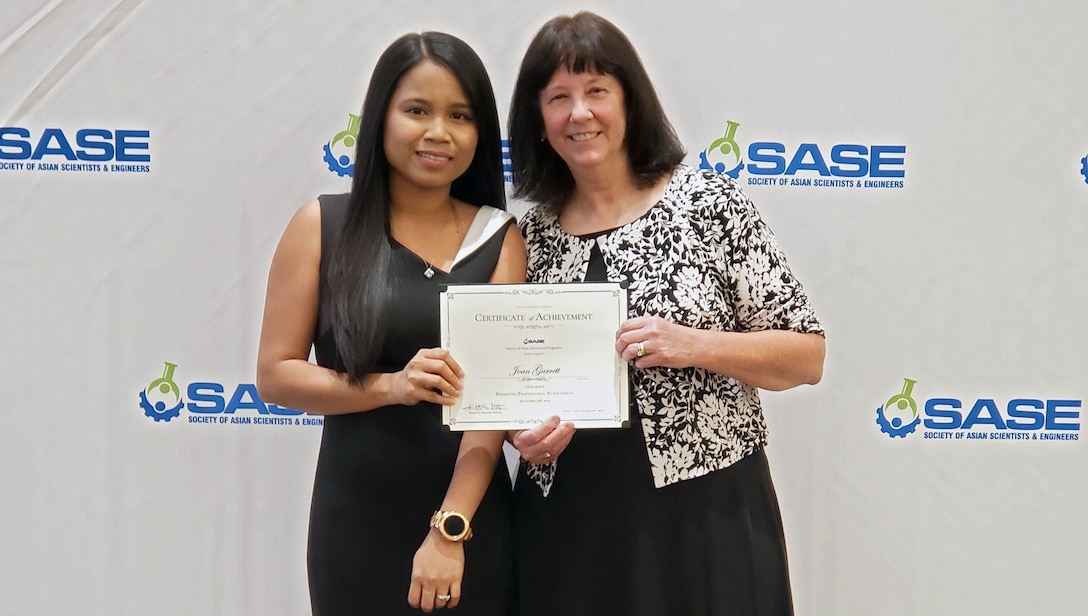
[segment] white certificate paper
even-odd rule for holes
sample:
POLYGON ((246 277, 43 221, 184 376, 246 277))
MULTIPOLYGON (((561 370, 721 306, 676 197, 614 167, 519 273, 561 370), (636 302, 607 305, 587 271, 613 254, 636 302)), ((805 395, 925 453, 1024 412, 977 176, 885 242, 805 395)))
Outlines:
POLYGON ((615 332, 627 316, 627 289, 620 283, 572 283, 568 284, 506 284, 448 285, 441 294, 440 305, 442 344, 465 371, 462 395, 453 405, 443 407, 443 423, 453 430, 507 430, 531 428, 555 414, 580 429, 626 427, 629 415, 627 363, 615 352, 615 332))

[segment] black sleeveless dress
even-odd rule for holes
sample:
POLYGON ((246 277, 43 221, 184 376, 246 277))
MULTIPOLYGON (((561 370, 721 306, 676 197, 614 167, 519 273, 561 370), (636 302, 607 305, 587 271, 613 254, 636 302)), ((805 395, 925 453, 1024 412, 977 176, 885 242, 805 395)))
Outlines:
MULTIPOLYGON (((396 406, 325 418, 311 505, 308 547, 308 575, 312 609, 314 616, 419 615, 407 602, 413 556, 427 534, 429 517, 441 504, 453 472, 461 435, 442 428, 440 407, 429 403, 412 406, 396 406)), ((397 289, 392 303, 395 316, 388 330, 377 371, 399 372, 420 348, 440 347, 439 294, 441 283, 488 282, 494 270, 509 221, 488 227, 493 233, 473 251, 459 259, 448 274, 437 269, 427 279, 423 260, 390 238, 397 289)), ((512 547, 510 523, 511 485, 505 464, 500 457, 493 479, 473 519, 474 538, 465 543, 466 566, 460 604, 449 613, 470 616, 505 616, 510 613, 512 547)), ((346 211, 346 195, 321 196, 322 247, 331 246, 346 211)), ((335 369, 340 363, 333 336, 326 322, 318 325, 314 343, 318 364, 335 369)), ((327 250, 322 250, 321 277, 325 280, 327 250)))

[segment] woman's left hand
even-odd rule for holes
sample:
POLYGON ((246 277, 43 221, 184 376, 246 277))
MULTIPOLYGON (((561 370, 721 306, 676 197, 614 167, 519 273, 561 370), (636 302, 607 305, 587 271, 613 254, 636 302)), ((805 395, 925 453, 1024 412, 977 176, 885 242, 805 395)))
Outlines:
POLYGON ((463 542, 450 541, 441 536, 437 530, 431 529, 414 556, 411 583, 408 595, 408 602, 412 607, 429 613, 435 609, 456 607, 460 598, 465 559, 463 542))
POLYGON ((531 429, 510 432, 510 442, 518 451, 522 460, 536 464, 545 464, 554 463, 562 452, 572 440, 575 430, 573 423, 569 422, 562 422, 558 416, 553 416, 531 429))
POLYGON ((658 316, 648 316, 630 318, 622 324, 616 334, 616 351, 625 361, 632 362, 639 368, 663 367, 672 368, 684 368, 693 365, 692 354, 697 340, 692 329, 669 322, 658 316))

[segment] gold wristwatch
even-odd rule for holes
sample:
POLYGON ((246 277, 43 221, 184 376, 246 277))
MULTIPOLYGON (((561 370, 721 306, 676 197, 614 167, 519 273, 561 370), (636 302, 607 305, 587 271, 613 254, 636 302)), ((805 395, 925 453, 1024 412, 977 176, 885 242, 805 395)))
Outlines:
POLYGON ((451 510, 449 511, 436 511, 432 516, 430 520, 430 526, 435 528, 448 540, 456 542, 471 539, 472 535, 472 530, 469 524, 467 517, 456 511, 451 510))

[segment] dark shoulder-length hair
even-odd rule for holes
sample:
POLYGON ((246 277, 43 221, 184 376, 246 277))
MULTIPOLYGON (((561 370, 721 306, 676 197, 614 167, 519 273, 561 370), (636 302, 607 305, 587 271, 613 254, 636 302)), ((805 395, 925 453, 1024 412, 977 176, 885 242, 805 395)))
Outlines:
POLYGON ((394 93, 403 75, 422 62, 431 61, 449 70, 463 89, 473 114, 478 135, 477 145, 470 167, 451 185, 451 196, 469 203, 506 209, 506 200, 503 179, 500 127, 492 85, 482 61, 472 48, 459 38, 440 32, 409 33, 395 40, 381 55, 372 74, 361 113, 351 191, 343 224, 329 254, 326 279, 322 281, 322 315, 332 329, 342 363, 341 368, 353 383, 374 370, 391 315, 389 305, 395 281, 391 266, 391 248, 388 240, 390 212, 389 164, 384 151, 384 137, 387 111, 394 93))
POLYGON ((545 132, 539 95, 557 69, 564 67, 574 73, 588 72, 608 75, 618 80, 623 89, 626 120, 625 145, 634 181, 641 187, 649 187, 684 160, 685 151, 665 113, 649 77, 633 45, 614 24, 593 12, 583 11, 570 16, 558 16, 547 22, 532 40, 521 63, 511 103, 508 136, 513 176, 514 195, 534 202, 562 206, 574 193, 575 181, 568 167, 542 136, 545 132))

